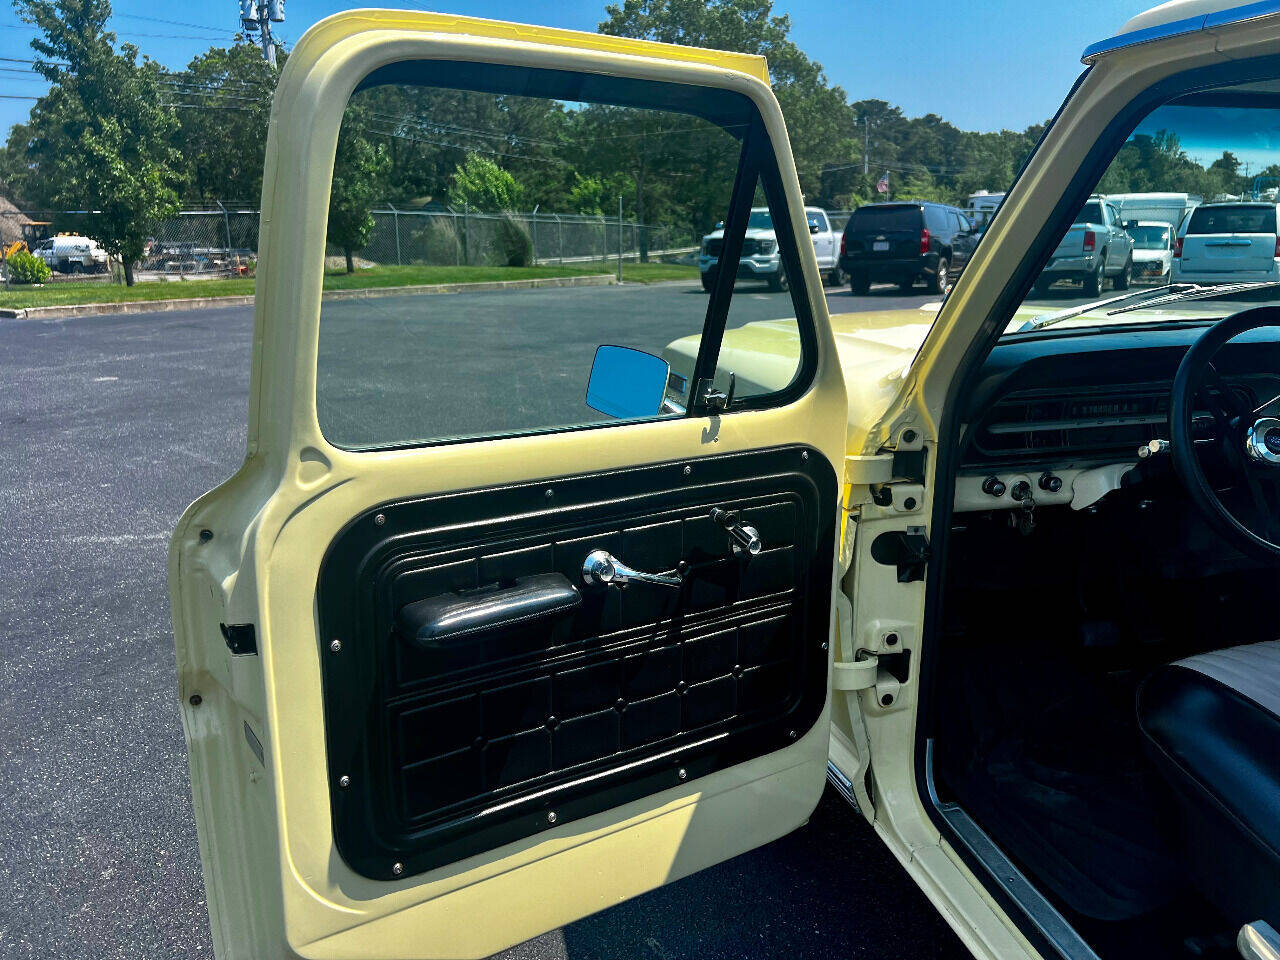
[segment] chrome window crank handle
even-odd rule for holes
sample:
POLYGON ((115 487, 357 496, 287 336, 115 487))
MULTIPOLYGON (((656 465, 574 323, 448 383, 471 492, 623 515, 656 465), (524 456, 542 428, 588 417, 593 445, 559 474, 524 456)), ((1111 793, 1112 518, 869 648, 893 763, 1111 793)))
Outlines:
POLYGON ((584 582, 589 585, 624 584, 633 581, 648 583, 679 588, 683 584, 683 577, 677 569, 658 573, 643 572, 630 567, 613 556, 607 550, 597 549, 589 553, 584 561, 582 573, 584 582))

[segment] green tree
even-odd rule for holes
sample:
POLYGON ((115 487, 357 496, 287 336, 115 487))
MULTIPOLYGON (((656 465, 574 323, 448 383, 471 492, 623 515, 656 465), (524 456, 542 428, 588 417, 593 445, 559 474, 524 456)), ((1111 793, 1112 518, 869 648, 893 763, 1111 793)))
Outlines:
MULTIPOLYGON (((186 70, 172 75, 168 83, 179 106, 180 125, 172 141, 185 161, 184 198, 201 201, 228 200, 256 202, 260 196, 272 96, 279 73, 269 65, 256 46, 242 42, 229 48, 213 48, 191 60, 186 70)), ((281 67, 286 56, 281 52, 281 67)))
POLYGON ((340 133, 336 152, 327 229, 327 240, 344 251, 347 273, 354 273, 353 253, 367 246, 374 224, 370 208, 382 193, 384 177, 392 164, 384 147, 367 139, 358 115, 348 111, 340 133))
POLYGON ((38 56, 33 66, 53 87, 32 109, 27 150, 29 184, 35 185, 37 201, 54 208, 95 211, 88 215, 60 215, 58 225, 90 236, 123 262, 126 284, 134 283, 133 264, 141 257, 155 221, 176 212, 179 159, 170 142, 178 121, 161 92, 159 65, 144 59, 139 64, 137 48, 125 43, 116 51, 114 34, 104 29, 112 10, 107 0, 14 0, 19 17, 40 31, 30 44, 38 56))
POLYGON ((523 190, 512 174, 488 158, 472 153, 455 169, 448 191, 448 202, 455 207, 469 206, 481 211, 512 211, 517 209, 523 196, 523 190))
POLYGON ((768 60, 773 87, 786 118, 802 188, 811 201, 820 201, 824 167, 838 157, 841 162, 853 156, 853 116, 842 88, 830 85, 821 65, 809 58, 790 38, 790 17, 774 15, 771 0, 627 0, 606 6, 607 19, 597 27, 601 33, 764 55, 768 60))
POLYGON ((29 173, 27 151, 31 136, 29 125, 20 123, 12 126, 5 146, 0 147, 0 194, 11 199, 26 198, 28 194, 28 183, 29 173))

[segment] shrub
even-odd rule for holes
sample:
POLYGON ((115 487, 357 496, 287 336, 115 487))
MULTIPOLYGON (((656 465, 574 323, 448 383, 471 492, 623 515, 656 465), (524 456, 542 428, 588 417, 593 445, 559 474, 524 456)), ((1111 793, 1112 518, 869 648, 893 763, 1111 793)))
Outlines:
POLYGON ((499 256, 506 266, 532 266, 534 253, 530 234, 524 222, 511 213, 504 213, 498 224, 497 235, 497 244, 499 256))
POLYGON ((50 278, 51 270, 47 263, 42 259, 28 252, 19 250, 8 257, 5 264, 10 282, 17 284, 31 284, 44 283, 50 278))
POLYGON ((405 262, 439 265, 453 265, 461 262, 461 245, 458 233, 451 218, 442 216, 401 217, 404 256, 405 262), (417 225, 416 221, 425 221, 425 225, 417 225))

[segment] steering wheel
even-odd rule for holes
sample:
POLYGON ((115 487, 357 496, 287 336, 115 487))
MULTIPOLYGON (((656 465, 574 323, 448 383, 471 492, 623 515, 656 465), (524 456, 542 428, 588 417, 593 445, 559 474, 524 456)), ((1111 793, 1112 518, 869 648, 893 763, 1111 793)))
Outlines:
POLYGON ((1280 442, 1280 418, 1258 415, 1271 401, 1254 411, 1249 402, 1221 379, 1212 361, 1222 346, 1239 335, 1261 327, 1280 326, 1280 307, 1266 306, 1242 311, 1224 318, 1208 329, 1183 357, 1173 383, 1169 413, 1170 449, 1174 468, 1193 501, 1213 529, 1242 552, 1271 563, 1280 563, 1280 442), (1199 398, 1201 411, 1207 408, 1216 423, 1219 444, 1231 473, 1244 484, 1250 496, 1250 523, 1241 522, 1210 482, 1193 439, 1193 417, 1199 398))

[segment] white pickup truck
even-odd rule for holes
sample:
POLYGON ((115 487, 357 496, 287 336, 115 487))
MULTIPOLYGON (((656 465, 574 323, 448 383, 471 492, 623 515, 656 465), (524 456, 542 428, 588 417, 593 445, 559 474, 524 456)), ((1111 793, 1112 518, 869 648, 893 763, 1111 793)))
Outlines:
MULTIPOLYGON (((788 290, 788 281, 780 259, 779 248, 768 208, 751 209, 737 274, 739 279, 765 280, 772 291, 788 290)), ((834 230, 825 211, 815 207, 805 207, 805 215, 819 269, 827 283, 837 286, 845 284, 846 277, 839 263, 840 232, 834 230)), ((698 262, 704 291, 711 292, 723 241, 723 222, 717 224, 715 230, 702 239, 698 262)))
POLYGON ((84 236, 68 235, 60 235, 45 240, 32 251, 34 255, 44 260, 51 269, 64 273, 87 272, 104 272, 108 265, 108 254, 96 241, 84 236))
POLYGON ((1036 292, 1043 295, 1055 280, 1069 280, 1083 282, 1085 296, 1097 296, 1107 278, 1111 278, 1115 289, 1128 290, 1133 272, 1133 240, 1126 231, 1116 208, 1106 197, 1095 195, 1087 201, 1043 270, 1036 284, 1036 292))

